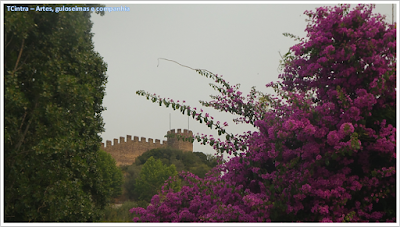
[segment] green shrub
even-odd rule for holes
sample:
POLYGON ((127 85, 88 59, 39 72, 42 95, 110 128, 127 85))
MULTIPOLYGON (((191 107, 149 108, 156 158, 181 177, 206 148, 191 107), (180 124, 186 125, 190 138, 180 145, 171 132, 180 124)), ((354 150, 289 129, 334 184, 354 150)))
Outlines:
POLYGON ((114 204, 110 204, 110 205, 106 207, 104 217, 101 222, 131 222, 133 218, 133 214, 130 213, 129 210, 134 207, 138 207, 137 203, 132 201, 126 201, 119 207, 114 207, 114 204))

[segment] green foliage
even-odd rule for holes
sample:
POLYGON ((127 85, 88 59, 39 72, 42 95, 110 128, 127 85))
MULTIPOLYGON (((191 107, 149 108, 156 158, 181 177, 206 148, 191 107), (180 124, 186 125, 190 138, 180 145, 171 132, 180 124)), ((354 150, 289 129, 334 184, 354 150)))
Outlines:
POLYGON ((201 152, 184 152, 180 150, 169 148, 159 148, 157 149, 153 149, 146 152, 136 158, 135 165, 143 165, 151 156, 156 159, 160 159, 165 165, 169 165, 174 164, 178 172, 184 171, 188 171, 202 178, 204 177, 209 170, 217 165, 217 160, 215 156, 209 154, 207 155, 201 152))
POLYGON ((129 210, 133 207, 138 207, 138 205, 136 202, 128 201, 123 203, 120 207, 113 207, 116 205, 110 205, 105 208, 105 214, 102 220, 102 222, 131 222, 133 218, 133 216, 130 212, 129 210))
POLYGON ((136 188, 136 181, 139 177, 143 166, 150 157, 152 157, 157 160, 160 160, 165 166, 169 166, 174 165, 177 172, 185 171, 190 172, 202 178, 203 178, 208 171, 217 165, 217 157, 210 154, 205 154, 201 152, 183 152, 183 151, 170 148, 159 148, 150 150, 137 157, 135 162, 131 165, 127 166, 120 166, 121 170, 125 173, 125 178, 123 187, 124 195, 125 199, 133 200, 138 202, 139 206, 147 206, 149 201, 140 201, 139 197, 142 192, 136 188))
POLYGON ((98 53, 94 51, 91 29, 90 12, 72 12, 47 13, 31 11, 27 12, 13 12, 5 11, 4 20, 4 109, 5 113, 4 122, 4 213, 5 221, 74 221, 79 222, 100 220, 102 211, 106 204, 107 189, 104 187, 101 173, 96 165, 101 139, 98 134, 104 130, 101 114, 103 110, 102 101, 107 80, 105 74, 107 67, 98 53))
POLYGON ((98 169, 100 172, 103 179, 103 186, 107 191, 107 197, 111 199, 121 195, 122 194, 122 190, 123 178, 122 170, 116 166, 116 162, 109 153, 106 152, 100 149, 98 155, 97 165, 98 169))
MULTIPOLYGON (((139 192, 138 200, 140 200, 149 202, 152 197, 161 189, 161 187, 169 177, 177 176, 177 172, 174 165, 167 166, 162 163, 161 160, 150 157, 143 166, 139 176, 136 180, 135 191, 139 192)), ((180 190, 180 179, 169 184, 168 187, 176 191, 180 190)))
POLYGON ((131 166, 123 166, 121 169, 127 173, 125 178, 123 187, 124 187, 127 199, 134 200, 138 198, 138 194, 136 193, 137 191, 135 190, 136 180, 139 176, 141 169, 143 165, 138 166, 134 165, 129 165, 131 166))

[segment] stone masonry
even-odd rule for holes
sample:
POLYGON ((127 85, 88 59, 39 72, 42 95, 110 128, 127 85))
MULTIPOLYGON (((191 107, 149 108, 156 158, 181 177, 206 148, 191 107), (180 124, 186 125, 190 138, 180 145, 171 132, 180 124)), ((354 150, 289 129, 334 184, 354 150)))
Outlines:
POLYGON ((127 135, 126 142, 124 137, 120 137, 120 140, 118 144, 118 139, 114 139, 114 142, 112 146, 110 139, 106 141, 106 147, 103 142, 100 147, 112 156, 116 160, 117 166, 126 165, 131 165, 135 160, 139 156, 145 152, 152 149, 169 147, 187 152, 193 152, 193 143, 187 141, 179 140, 173 135, 176 134, 187 137, 192 137, 193 135, 192 131, 185 130, 184 128, 183 132, 178 128, 176 133, 174 128, 167 132, 167 141, 162 141, 156 139, 154 143, 152 138, 149 138, 147 142, 145 137, 143 137, 139 140, 138 136, 134 136, 133 141, 131 135, 127 135))

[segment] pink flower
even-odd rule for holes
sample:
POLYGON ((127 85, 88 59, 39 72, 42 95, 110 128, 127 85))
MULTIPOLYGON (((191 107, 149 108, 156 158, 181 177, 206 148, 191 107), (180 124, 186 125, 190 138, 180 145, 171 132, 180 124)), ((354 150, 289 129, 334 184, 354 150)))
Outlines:
POLYGON ((325 206, 320 206, 320 208, 319 212, 322 214, 328 214, 329 212, 329 208, 326 204, 325 206))
POLYGON ((299 125, 298 124, 295 120, 291 120, 291 119, 287 121, 284 124, 284 129, 289 130, 287 131, 292 131, 297 129, 299 125))
POLYGON ((328 140, 328 144, 332 145, 333 146, 338 144, 340 139, 338 135, 336 130, 334 131, 329 132, 328 137, 327 135, 328 140))
POLYGON ((311 188, 312 187, 308 184, 304 184, 306 185, 302 185, 302 189, 304 193, 306 193, 310 192, 311 188))
POLYGON ((352 124, 353 123, 343 123, 340 127, 340 133, 345 134, 343 135, 348 135, 354 132, 354 128, 352 124))
POLYGON ((304 130, 308 135, 313 135, 315 132, 316 131, 314 126, 313 125, 309 125, 305 127, 304 130))
POLYGON ((333 222, 330 218, 326 217, 322 219, 321 222, 333 222))
POLYGON ((335 47, 332 46, 334 45, 330 45, 326 47, 322 53, 329 56, 329 55, 335 51, 335 47))

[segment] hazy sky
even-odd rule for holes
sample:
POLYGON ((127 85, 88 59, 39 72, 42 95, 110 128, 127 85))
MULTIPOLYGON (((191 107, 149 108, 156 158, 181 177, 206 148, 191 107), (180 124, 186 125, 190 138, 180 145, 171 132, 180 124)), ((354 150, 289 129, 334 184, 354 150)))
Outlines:
MULTIPOLYGON (((254 85, 258 90, 269 93, 274 92, 265 88, 265 84, 278 80, 279 51, 283 56, 296 42, 281 35, 286 32, 305 38, 306 18, 303 12, 326 4, 271 4, 267 2, 256 4, 187 4, 133 4, 135 2, 123 2, 123 4, 105 6, 125 6, 130 8, 130 12, 108 12, 103 16, 92 14, 95 51, 98 51, 108 65, 106 93, 103 104, 108 109, 102 113, 105 125, 105 132, 101 134, 103 142, 128 135, 164 140, 169 127, 169 117, 171 113, 171 129, 188 129, 188 117, 170 108, 166 108, 135 94, 136 90, 144 90, 164 97, 184 101, 192 107, 201 108, 215 119, 229 124, 228 132, 239 133, 256 129, 247 125, 236 125, 231 114, 219 112, 211 108, 202 108, 199 100, 211 101, 210 94, 218 94, 208 84, 214 82, 191 70, 168 61, 158 60, 158 58, 166 58, 194 68, 206 69, 223 77, 232 84, 240 83, 242 93, 247 94, 254 85)), ((189 129, 195 133, 214 134, 218 132, 190 118, 189 129)), ((387 15, 387 21, 391 22, 392 4, 377 4, 374 12, 387 15)), ((216 152, 209 146, 205 146, 195 142, 193 150, 212 154, 216 152)))

